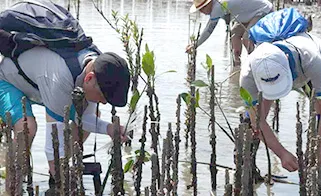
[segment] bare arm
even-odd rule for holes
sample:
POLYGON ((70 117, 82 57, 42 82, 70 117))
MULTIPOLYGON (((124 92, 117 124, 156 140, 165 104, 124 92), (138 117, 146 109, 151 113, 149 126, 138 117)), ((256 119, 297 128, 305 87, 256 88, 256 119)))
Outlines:
MULTIPOLYGON (((258 133, 263 133, 264 136, 266 141, 267 146, 281 159, 282 165, 283 167, 289 171, 293 171, 297 170, 298 166, 297 165, 297 161, 296 157, 286 150, 278 140, 274 134, 272 130, 266 121, 266 118, 272 105, 273 101, 263 99, 263 102, 261 110, 260 130, 263 131, 258 133)), ((252 125, 256 130, 256 112, 252 107, 250 110, 250 116, 252 125)), ((263 139, 262 134, 258 134, 261 141, 263 141, 263 139)))
POLYGON ((218 19, 214 20, 212 20, 210 19, 207 24, 205 28, 201 34, 199 39, 197 43, 197 47, 204 43, 207 40, 214 30, 218 22, 218 19))

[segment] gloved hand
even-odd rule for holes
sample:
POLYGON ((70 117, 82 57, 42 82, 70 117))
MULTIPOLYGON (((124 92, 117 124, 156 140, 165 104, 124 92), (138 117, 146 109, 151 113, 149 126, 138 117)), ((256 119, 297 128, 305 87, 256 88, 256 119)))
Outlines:
POLYGON ((11 57, 12 50, 14 49, 15 45, 14 41, 13 40, 13 34, 10 33, 1 29, 0 30, 0 52, 3 56, 7 57, 11 57))

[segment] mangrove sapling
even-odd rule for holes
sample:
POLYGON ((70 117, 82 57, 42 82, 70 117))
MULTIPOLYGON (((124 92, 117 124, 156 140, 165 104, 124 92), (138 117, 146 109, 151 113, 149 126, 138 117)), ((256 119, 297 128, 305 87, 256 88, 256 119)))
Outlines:
POLYGON ((257 110, 254 108, 253 101, 252 97, 248 91, 242 87, 240 89, 240 95, 244 102, 248 104, 247 108, 249 109, 252 108, 255 113, 256 117, 256 128, 262 136, 263 141, 265 145, 266 152, 268 161, 268 173, 266 181, 268 184, 272 185, 273 183, 271 176, 271 163, 270 156, 267 144, 265 138, 264 134, 260 127, 260 120, 261 110, 262 96, 262 92, 259 93, 259 98, 257 108, 257 110))
MULTIPOLYGON (((137 162, 134 163, 135 176, 136 176, 134 183, 136 194, 138 196, 140 196, 141 192, 140 192, 142 176, 142 169, 145 158, 145 149, 146 135, 147 127, 146 129, 147 121, 148 118, 147 115, 148 110, 147 109, 147 104, 144 108, 144 116, 142 128, 142 135, 140 140, 141 146, 138 159, 137 162)), ((127 165, 126 163, 125 167, 126 169, 126 165, 127 165)), ((126 172, 125 170, 124 172, 126 172)))

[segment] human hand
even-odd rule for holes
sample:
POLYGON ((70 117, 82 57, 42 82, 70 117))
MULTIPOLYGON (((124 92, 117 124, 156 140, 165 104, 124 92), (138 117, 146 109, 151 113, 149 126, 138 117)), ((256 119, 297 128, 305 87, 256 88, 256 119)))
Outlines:
MULTIPOLYGON (((112 138, 114 138, 114 125, 112 124, 108 124, 107 129, 107 134, 112 138)), ((124 142, 128 140, 129 139, 125 133, 125 128, 124 126, 120 126, 121 137, 121 141, 124 142)))
POLYGON ((297 159, 294 155, 287 151, 283 152, 285 153, 282 153, 281 157, 280 157, 282 165, 282 167, 286 169, 291 172, 296 171, 298 168, 298 163, 297 159))
POLYGON ((189 54, 191 53, 194 46, 193 44, 189 44, 186 48, 186 51, 185 52, 189 54))

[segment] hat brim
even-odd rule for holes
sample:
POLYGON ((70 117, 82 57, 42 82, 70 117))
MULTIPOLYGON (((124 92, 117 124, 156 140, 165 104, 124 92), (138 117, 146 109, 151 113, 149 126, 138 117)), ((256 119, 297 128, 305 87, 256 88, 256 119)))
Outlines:
POLYGON ((284 74, 282 78, 278 79, 278 81, 273 83, 272 85, 268 85, 267 83, 261 83, 259 88, 262 93, 263 98, 267 99, 268 100, 276 100, 281 98, 284 97, 289 94, 289 93, 292 89, 293 85, 292 79, 292 75, 290 70, 287 70, 284 74))
POLYGON ((195 4, 192 5, 189 12, 192 13, 193 13, 197 11, 198 11, 204 7, 209 3, 211 2, 211 0, 207 0, 203 5, 197 8, 196 8, 195 4))

